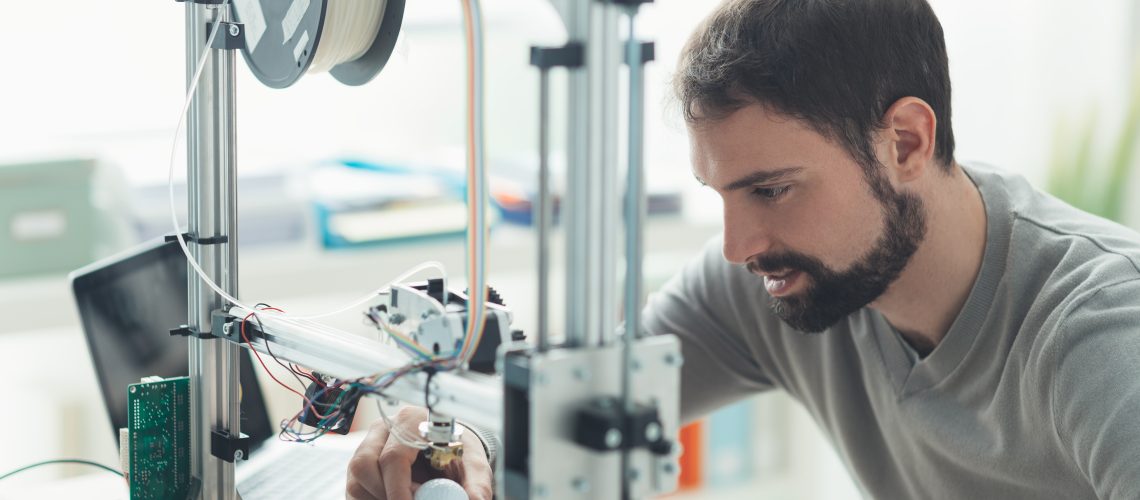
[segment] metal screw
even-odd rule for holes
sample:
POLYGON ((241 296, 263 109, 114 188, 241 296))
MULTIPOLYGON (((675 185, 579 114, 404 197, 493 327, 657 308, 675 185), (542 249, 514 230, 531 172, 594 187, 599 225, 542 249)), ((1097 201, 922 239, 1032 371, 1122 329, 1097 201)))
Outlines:
POLYGON ((673 366, 675 365, 677 360, 675 355, 671 353, 665 355, 664 360, 665 364, 668 366, 673 366))
POLYGON ((232 329, 232 325, 229 323, 225 323, 222 330, 224 335, 229 336, 231 333, 232 329))
POLYGON ((640 475, 640 471, 636 468, 631 467, 628 471, 627 475, 630 481, 637 481, 640 475))
POLYGON ((648 441, 652 443, 657 442, 661 438, 662 434, 662 429, 660 425, 656 422, 651 422, 646 426, 645 431, 645 436, 648 441))
POLYGON ((240 28, 235 24, 231 24, 229 27, 229 35, 237 37, 240 33, 240 28))
POLYGON ((674 464, 670 462, 666 462, 662 467, 663 472, 668 475, 672 475, 676 473, 676 468, 674 464))
POLYGON ((612 449, 616 448, 622 444, 622 433, 619 429, 615 428, 611 428, 605 433, 604 440, 605 444, 608 448, 612 449))
POLYGON ((129 389, 130 394, 131 393, 135 393, 137 388, 135 386, 131 386, 129 389))
POLYGON ((235 450, 234 455, 234 461, 240 461, 244 459, 244 454, 242 450, 235 450))
POLYGON ((539 484, 534 486, 534 495, 537 497, 545 497, 547 494, 547 489, 543 484, 539 484))
POLYGON ((590 484, 588 480, 584 478, 580 477, 576 477, 572 482, 572 486, 574 490, 580 493, 584 494, 589 492, 590 488, 590 484))

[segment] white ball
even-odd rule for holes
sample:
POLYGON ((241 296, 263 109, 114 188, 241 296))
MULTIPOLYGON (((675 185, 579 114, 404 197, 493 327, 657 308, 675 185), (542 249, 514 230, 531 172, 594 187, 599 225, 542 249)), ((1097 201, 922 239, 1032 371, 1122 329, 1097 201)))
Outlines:
POLYGON ((429 481, 425 483, 416 491, 415 500, 468 500, 468 496, 463 488, 457 483, 449 479, 441 478, 437 478, 429 481))

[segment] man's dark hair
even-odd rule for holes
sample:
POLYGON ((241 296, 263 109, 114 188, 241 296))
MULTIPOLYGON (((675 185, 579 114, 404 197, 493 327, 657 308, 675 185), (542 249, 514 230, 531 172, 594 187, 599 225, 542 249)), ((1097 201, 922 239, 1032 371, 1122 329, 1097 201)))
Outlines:
POLYGON ((722 119, 748 104, 760 103, 781 114, 800 119, 845 148, 869 173, 878 164, 870 142, 887 109, 897 100, 912 95, 931 105, 937 120, 934 157, 949 171, 953 164, 954 140, 951 125, 951 93, 947 57, 942 27, 926 0, 728 0, 692 35, 682 53, 674 85, 687 122, 694 124, 722 119))

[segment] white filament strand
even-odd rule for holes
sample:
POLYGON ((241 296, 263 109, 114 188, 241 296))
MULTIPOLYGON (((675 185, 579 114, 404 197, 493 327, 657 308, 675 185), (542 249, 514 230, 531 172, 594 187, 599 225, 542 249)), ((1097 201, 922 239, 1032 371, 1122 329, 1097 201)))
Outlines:
POLYGON ((377 36, 386 6, 387 0, 327 0, 325 17, 319 42, 308 71, 310 73, 320 73, 325 72, 342 63, 358 59, 370 48, 377 36))
MULTIPOLYGON (((174 175, 177 149, 180 143, 179 139, 184 128, 189 108, 198 87, 205 64, 214 49, 207 49, 203 53, 198 62, 184 101, 173 139, 168 172, 168 188, 171 219, 175 236, 188 262, 202 281, 221 297, 233 305, 252 311, 257 309, 246 305, 220 288, 204 271, 191 254, 178 223, 175 206, 174 175)), ((342 313, 357 307, 370 301, 390 287, 394 283, 400 283, 427 269, 433 269, 446 278, 446 272, 441 262, 429 261, 416 266, 372 292, 345 306, 329 312, 310 315, 282 315, 296 320, 321 318, 342 313)), ((221 23, 216 23, 205 45, 210 48, 221 23)), ((221 8, 228 8, 228 1, 221 8)))

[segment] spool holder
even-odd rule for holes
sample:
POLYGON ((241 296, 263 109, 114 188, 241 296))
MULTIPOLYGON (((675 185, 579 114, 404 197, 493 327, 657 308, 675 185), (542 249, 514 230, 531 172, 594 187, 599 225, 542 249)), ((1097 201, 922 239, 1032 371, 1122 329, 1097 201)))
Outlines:
MULTIPOLYGON (((213 42, 211 47, 215 49, 226 50, 242 50, 246 49, 245 30, 244 25, 240 23, 226 22, 221 22, 218 33, 213 42)), ((207 39, 214 26, 212 23, 207 25, 207 39)))
MULTIPOLYGON (((277 0, 254 0, 244 3, 232 3, 237 22, 246 25, 239 33, 245 40, 241 51, 248 67, 263 84, 272 88, 282 89, 291 86, 307 72, 323 37, 328 0, 312 0, 302 12, 289 12, 294 4, 277 0)), ((388 0, 376 35, 371 45, 362 56, 354 60, 343 62, 330 69, 329 74, 345 85, 360 86, 372 80, 385 66, 394 50, 402 24, 405 0, 388 0)))

